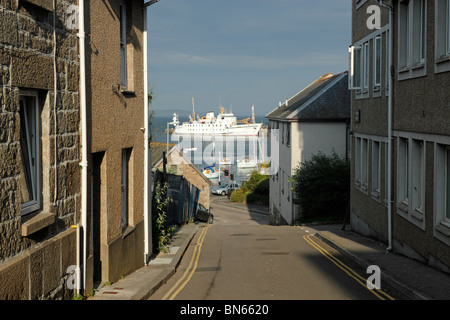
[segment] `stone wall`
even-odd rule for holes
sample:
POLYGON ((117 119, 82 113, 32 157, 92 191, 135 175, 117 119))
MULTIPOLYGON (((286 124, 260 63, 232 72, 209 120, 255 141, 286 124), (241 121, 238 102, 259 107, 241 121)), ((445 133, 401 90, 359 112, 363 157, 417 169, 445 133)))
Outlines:
POLYGON ((54 18, 51 1, 0 0, 0 187, 0 298, 27 299, 68 298, 67 294, 57 293, 64 288, 60 285, 67 277, 65 271, 69 265, 75 263, 76 239, 74 230, 69 227, 75 224, 80 211, 80 154, 78 76, 77 30, 71 30, 65 23, 73 13, 68 9, 76 0, 58 0, 56 12, 56 61, 53 56, 53 26, 54 18), (41 205, 39 209, 27 215, 22 215, 21 202, 21 186, 19 182, 24 173, 22 171, 20 110, 19 97, 25 91, 36 95, 40 112, 41 149, 40 188, 41 205), (56 78, 53 73, 56 62, 56 78), (56 94, 54 88, 55 80, 57 85, 56 94), (54 103, 56 95, 56 109, 54 103))

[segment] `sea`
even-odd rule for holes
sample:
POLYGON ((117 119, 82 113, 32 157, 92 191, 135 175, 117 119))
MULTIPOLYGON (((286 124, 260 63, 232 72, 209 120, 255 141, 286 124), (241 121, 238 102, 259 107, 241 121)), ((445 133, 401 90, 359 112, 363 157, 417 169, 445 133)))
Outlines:
MULTIPOLYGON (((253 171, 257 170, 263 174, 267 174, 267 169, 260 166, 249 168, 238 168, 237 163, 245 158, 249 160, 256 160, 261 164, 267 163, 270 158, 270 146, 267 128, 268 120, 262 116, 255 116, 255 122, 265 124, 258 137, 209 135, 204 134, 186 135, 179 136, 171 134, 167 134, 167 128, 174 128, 168 123, 172 122, 172 117, 153 115, 151 120, 152 140, 156 142, 174 144, 184 151, 184 156, 188 159, 201 170, 211 167, 219 170, 220 174, 218 178, 214 179, 210 179, 214 186, 233 181, 241 184, 249 179, 253 171), (227 164, 221 164, 219 159, 227 159, 227 164), (225 174, 227 169, 228 175, 225 174)), ((180 122, 189 121, 180 117, 180 122)))

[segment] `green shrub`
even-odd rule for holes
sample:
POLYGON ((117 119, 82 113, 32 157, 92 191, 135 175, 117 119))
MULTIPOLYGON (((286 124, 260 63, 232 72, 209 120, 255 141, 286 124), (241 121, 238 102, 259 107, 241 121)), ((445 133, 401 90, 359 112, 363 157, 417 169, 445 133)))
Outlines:
POLYGON ((246 191, 241 188, 234 190, 230 196, 230 200, 231 202, 235 202, 244 203, 246 198, 246 191))
POLYGON ((249 203, 258 203, 268 205, 269 203, 269 177, 265 175, 262 175, 255 170, 250 177, 248 181, 244 182, 242 186, 231 194, 230 199, 232 202, 249 203))
POLYGON ((290 181, 293 186, 292 190, 298 197, 303 219, 309 219, 329 217, 343 218, 347 209, 350 193, 350 165, 348 160, 340 158, 334 151, 331 157, 321 153, 312 156, 311 160, 304 162, 296 168, 290 181))

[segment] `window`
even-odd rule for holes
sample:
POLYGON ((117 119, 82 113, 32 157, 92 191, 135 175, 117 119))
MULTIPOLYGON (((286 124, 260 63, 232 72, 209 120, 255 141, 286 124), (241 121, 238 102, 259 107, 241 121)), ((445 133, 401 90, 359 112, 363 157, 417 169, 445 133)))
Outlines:
POLYGON ((368 192, 368 168, 369 164, 368 159, 368 139, 360 138, 356 138, 355 151, 355 186, 361 191, 367 194, 368 192))
POLYGON ((24 215, 37 211, 41 209, 41 188, 42 180, 41 157, 41 132, 40 109, 38 103, 38 96, 34 93, 22 93, 19 100, 20 106, 20 141, 21 151, 22 169, 19 181, 21 193, 22 213, 24 215))
POLYGON ((369 44, 367 41, 363 46, 363 89, 366 90, 369 88, 369 44))
POLYGON ((127 16, 126 7, 123 3, 120 6, 120 61, 121 83, 121 87, 126 89, 127 87, 127 45, 127 16))
POLYGON ((402 138, 398 138, 398 149, 397 172, 397 201, 399 209, 405 212, 409 211, 408 210, 409 192, 408 182, 409 174, 409 143, 408 139, 402 138))
POLYGON ((435 25, 435 58, 436 62, 435 71, 438 72, 450 71, 450 0, 436 0, 435 25))
POLYGON ((446 186, 445 198, 446 204, 445 209, 445 213, 444 218, 446 222, 450 223, 450 148, 448 147, 447 146, 445 157, 446 155, 445 168, 445 181, 446 179, 445 188, 446 186))
POLYGON ((425 161, 424 156, 425 156, 424 149, 424 141, 412 139, 411 162, 411 193, 411 211, 415 213, 419 213, 419 216, 416 215, 419 219, 421 214, 422 216, 424 212, 424 200, 425 192, 424 177, 425 169, 424 165, 425 161))
POLYGON ((122 204, 121 206, 122 216, 121 220, 123 232, 129 225, 129 218, 131 201, 130 200, 130 162, 132 149, 122 149, 122 161, 121 184, 121 194, 122 204))
POLYGON ((349 88, 352 90, 361 90, 365 92, 369 89, 369 63, 370 59, 369 52, 369 42, 365 42, 362 46, 354 46, 350 47, 349 51, 350 55, 350 67, 349 88))
POLYGON ((435 150, 434 183, 434 228, 435 226, 434 235, 438 238, 450 246, 450 145, 446 144, 435 144, 435 150))
POLYGON ((399 5, 399 72, 404 74, 400 78, 400 80, 410 77, 424 75, 424 68, 420 70, 420 67, 424 67, 426 54, 426 0, 402 0, 399 5))
POLYGON ((374 38, 374 90, 380 90, 381 84, 381 76, 382 78, 381 72, 382 68, 381 63, 382 65, 381 56, 381 36, 378 36, 374 38))
POLYGON ((361 180, 361 148, 361 138, 355 138, 355 184, 358 188, 360 186, 361 180))
POLYGON ((368 167, 369 169, 368 154, 369 150, 368 149, 368 140, 366 139, 362 139, 362 143, 361 150, 362 154, 361 155, 361 183, 361 189, 367 193, 368 191, 368 167))
POLYGON ((373 198, 379 201, 380 201, 381 187, 381 154, 380 149, 381 151, 380 144, 382 144, 378 141, 373 141, 372 146, 372 194, 373 198))
POLYGON ((362 73, 361 69, 362 61, 362 51, 360 46, 353 46, 349 48, 350 58, 350 68, 349 85, 349 89, 352 90, 361 90, 361 83, 362 73))
POLYGON ((416 139, 404 138, 399 138, 398 147, 398 168, 397 180, 398 188, 398 212, 406 218, 422 227, 424 226, 425 198, 425 141, 416 139))
POLYGON ((390 57, 391 59, 390 46, 390 30, 387 30, 385 34, 386 34, 386 85, 385 83, 386 91, 386 95, 388 94, 389 86, 389 77, 391 76, 391 72, 390 67, 391 69, 390 62, 391 64, 390 57))

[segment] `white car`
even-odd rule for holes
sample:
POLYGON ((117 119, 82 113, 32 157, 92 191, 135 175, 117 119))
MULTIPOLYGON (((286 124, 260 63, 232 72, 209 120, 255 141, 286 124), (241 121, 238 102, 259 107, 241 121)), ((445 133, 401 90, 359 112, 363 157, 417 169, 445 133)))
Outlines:
POLYGON ((237 189, 240 187, 237 183, 224 183, 226 184, 222 184, 218 187, 213 187, 212 186, 211 191, 213 194, 222 195, 224 196, 227 195, 229 190, 232 189, 232 190, 237 189))

